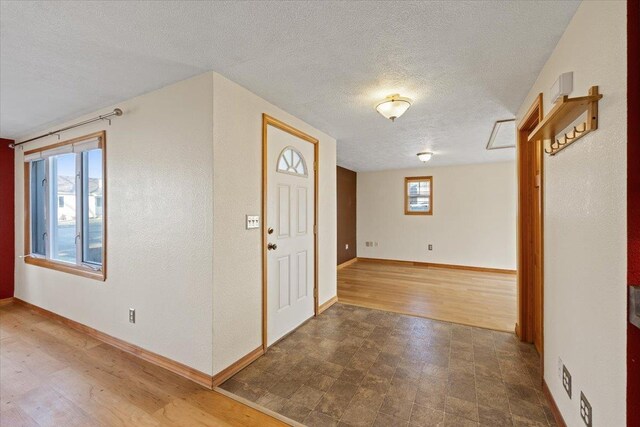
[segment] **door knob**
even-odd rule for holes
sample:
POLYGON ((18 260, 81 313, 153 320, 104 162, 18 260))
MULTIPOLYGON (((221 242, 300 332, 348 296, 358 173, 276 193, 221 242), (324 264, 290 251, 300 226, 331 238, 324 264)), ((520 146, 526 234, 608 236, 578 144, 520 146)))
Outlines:
POLYGON ((267 234, 272 234, 274 230, 273 228, 269 227, 267 231, 269 233, 267 234))
POLYGON ((267 247, 269 251, 270 250, 275 250, 277 249, 277 245, 273 243, 269 243, 267 247))

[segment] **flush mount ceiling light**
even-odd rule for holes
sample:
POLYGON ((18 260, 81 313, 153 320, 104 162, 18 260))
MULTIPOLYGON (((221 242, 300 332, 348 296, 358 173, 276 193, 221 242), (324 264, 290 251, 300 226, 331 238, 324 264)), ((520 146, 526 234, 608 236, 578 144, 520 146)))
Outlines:
POLYGON ((406 97, 402 97, 398 94, 394 94, 387 97, 381 101, 376 104, 376 111, 386 118, 391 120, 392 122, 396 119, 403 115, 409 108, 411 106, 412 100, 406 97))
POLYGON ((422 152, 417 154, 419 160, 425 163, 429 161, 432 158, 433 154, 434 153, 428 152, 422 152))

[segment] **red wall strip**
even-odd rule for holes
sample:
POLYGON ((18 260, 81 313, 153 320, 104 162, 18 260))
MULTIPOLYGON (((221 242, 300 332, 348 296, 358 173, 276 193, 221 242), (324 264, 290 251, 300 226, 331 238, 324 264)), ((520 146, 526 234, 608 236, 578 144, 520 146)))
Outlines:
MULTIPOLYGON (((628 194, 627 216, 628 220, 628 285, 640 285, 640 134, 637 129, 638 121, 640 117, 640 58, 640 2, 636 0, 628 0, 628 23, 627 27, 628 43, 628 91, 627 95, 628 103, 628 123, 627 127, 628 141, 627 157, 628 161, 628 194)), ((640 427, 640 329, 628 323, 627 348, 627 425, 633 427, 640 427)))
POLYGON ((8 298, 14 296, 14 263, 15 259, 14 236, 14 150, 7 147, 13 140, 4 139, 0 138, 0 299, 8 298))

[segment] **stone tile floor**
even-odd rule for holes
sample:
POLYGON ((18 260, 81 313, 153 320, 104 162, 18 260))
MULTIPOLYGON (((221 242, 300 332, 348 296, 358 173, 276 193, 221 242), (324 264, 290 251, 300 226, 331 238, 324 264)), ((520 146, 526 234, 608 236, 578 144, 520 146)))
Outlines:
POLYGON ((556 425, 541 388, 539 358, 533 346, 519 342, 514 334, 494 331, 342 304, 336 304, 321 315, 309 321, 275 345, 262 357, 220 386, 226 390, 294 420, 310 426, 522 426, 556 425))

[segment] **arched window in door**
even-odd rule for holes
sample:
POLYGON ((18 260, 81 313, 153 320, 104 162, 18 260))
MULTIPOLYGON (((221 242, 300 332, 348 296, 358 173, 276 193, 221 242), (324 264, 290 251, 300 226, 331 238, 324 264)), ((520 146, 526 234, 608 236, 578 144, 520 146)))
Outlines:
POLYGON ((285 173, 304 177, 308 176, 306 163, 301 153, 293 147, 289 146, 283 149, 278 159, 277 168, 277 172, 285 173))

